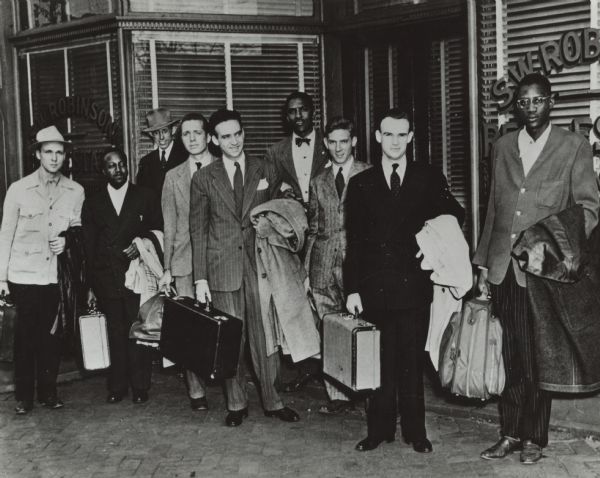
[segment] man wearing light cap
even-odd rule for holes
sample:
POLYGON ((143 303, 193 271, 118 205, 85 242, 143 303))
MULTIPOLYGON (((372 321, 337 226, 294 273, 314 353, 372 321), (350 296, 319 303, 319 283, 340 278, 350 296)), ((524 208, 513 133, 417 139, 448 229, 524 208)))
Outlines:
POLYGON ((33 409, 36 377, 38 402, 51 409, 63 408, 63 403, 57 396, 56 383, 60 358, 60 339, 53 331, 58 310, 59 294, 57 271, 57 256, 65 250, 65 238, 58 235, 72 226, 81 226, 81 215, 84 193, 83 187, 60 173, 65 159, 66 140, 54 125, 40 130, 36 135, 35 154, 41 166, 31 174, 17 181, 10 186, 5 197, 0 235, 0 292, 6 294, 9 290, 17 309, 18 316, 15 328, 14 374, 16 403, 15 413, 25 415, 33 409))
POLYGON ((148 134, 154 142, 157 148, 143 157, 140 161, 136 181, 138 185, 152 189, 158 198, 160 197, 165 177, 167 171, 175 167, 183 162, 187 159, 188 154, 183 147, 174 141, 175 134, 178 121, 171 118, 171 114, 169 110, 165 108, 158 108, 148 112, 146 116, 147 126, 142 132, 148 134))

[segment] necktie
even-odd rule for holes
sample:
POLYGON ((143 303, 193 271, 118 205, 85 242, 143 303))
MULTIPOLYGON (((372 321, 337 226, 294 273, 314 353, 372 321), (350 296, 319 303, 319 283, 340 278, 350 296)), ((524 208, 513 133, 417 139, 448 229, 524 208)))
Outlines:
POLYGON ((340 167, 337 174, 335 178, 335 184, 339 199, 340 197, 341 199, 344 188, 345 183, 343 174, 342 173, 342 167, 340 167))
POLYGON ((392 164, 393 170, 390 177, 390 186, 392 194, 397 197, 399 195, 401 183, 399 175, 396 169, 400 166, 397 164, 392 164))
POLYGON ((295 140, 296 145, 299 147, 304 143, 305 143, 308 145, 310 145, 310 138, 308 138, 296 137, 295 140))
POLYGON ((166 157, 165 150, 162 150, 161 157, 161 164, 164 170, 166 168, 166 164, 167 162, 166 157))
POLYGON ((237 214, 241 218, 242 214, 243 196, 243 179, 241 169, 238 161, 235 162, 234 185, 234 194, 236 210, 237 214))
POLYGON ((195 163, 196 165, 197 170, 198 170, 202 167, 202 163, 201 162, 197 162, 195 163))

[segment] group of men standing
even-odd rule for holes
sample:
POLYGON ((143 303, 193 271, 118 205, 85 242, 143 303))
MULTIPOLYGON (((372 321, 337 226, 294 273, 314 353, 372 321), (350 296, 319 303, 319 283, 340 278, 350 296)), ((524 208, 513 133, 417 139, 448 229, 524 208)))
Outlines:
MULTIPOLYGON (((150 385, 151 353, 129 340, 129 327, 137 315, 140 297, 125 287, 124 278, 129 262, 140 254, 132 240, 154 229, 164 230, 164 272, 157 286, 166 291, 174 286, 178 294, 212 302, 216 307, 243 320, 244 330, 237 376, 226 380, 227 426, 240 426, 248 415, 244 351, 247 346, 258 381, 264 414, 290 423, 299 420, 299 414, 285 406, 278 390, 279 356, 267 355, 259 300, 254 231, 250 218, 251 209, 274 198, 295 198, 305 206, 308 222, 307 246, 300 252, 307 274, 306 291, 313 299, 319 317, 343 311, 362 315, 381 330, 381 387, 367 399, 367 436, 355 446, 363 452, 395 440, 398 413, 403 437, 418 452, 433 451, 426 434, 423 389, 424 350, 433 290, 428 271, 422 271, 415 236, 427 220, 449 213, 462 223, 465 213, 450 192, 444 175, 428 164, 406 158, 413 134, 409 115, 395 107, 380 117, 375 135, 383 153, 366 164, 354 156, 357 138, 353 123, 342 117, 331 118, 322 135, 313 125, 313 100, 304 92, 294 92, 285 100, 285 118, 291 134, 270 148, 264 158, 250 157, 244 150, 245 130, 239 112, 220 108, 208 120, 199 113, 187 114, 177 123, 163 107, 149 112, 147 132, 158 147, 140 161, 136 185, 128 181, 127 155, 113 148, 103 156, 102 171, 108 185, 84 201, 82 187, 60 174, 66 143, 54 126, 38 131, 36 156, 41 162, 38 170, 10 186, 6 197, 0 237, 0 290, 10 289, 18 310, 15 362, 16 414, 26 414, 34 407, 34 371, 37 363, 37 398, 50 409, 63 407, 55 392, 59 352, 53 324, 58 301, 56 257, 67 247, 61 231, 83 225, 89 273, 89 303, 96 302, 107 317, 111 358, 107 402, 120 402, 131 388, 133 403, 146 402, 150 385), (207 146, 212 142, 221 155, 214 158, 207 146), (178 126, 182 145, 172 141, 178 126)), ((494 171, 486 222, 474 262, 482 268, 479 284, 486 293, 491 282, 492 299, 504 326, 504 354, 509 384, 502 398, 503 438, 481 456, 486 459, 501 458, 520 448, 524 464, 537 462, 547 441, 550 400, 535 387, 534 363, 522 272, 510 266, 510 247, 518 233, 547 213, 558 211, 572 201, 585 207, 587 233, 597 222, 598 192, 593 175, 589 145, 578 136, 550 125, 549 115, 553 102, 549 82, 540 75, 527 75, 517 87, 516 111, 526 127, 501 139, 494 150, 494 171)), ((352 408, 352 397, 338 383, 325 381, 330 400, 320 412, 334 415, 352 408)), ((185 372, 192 409, 208 410, 203 379, 189 371, 185 372)), ((300 364, 297 378, 283 387, 289 393, 300 389, 317 374, 318 361, 311 359, 300 364)))

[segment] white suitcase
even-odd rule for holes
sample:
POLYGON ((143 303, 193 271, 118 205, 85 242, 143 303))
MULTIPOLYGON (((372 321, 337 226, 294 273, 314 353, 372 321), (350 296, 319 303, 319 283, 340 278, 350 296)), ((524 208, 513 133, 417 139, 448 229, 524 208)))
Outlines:
POLYGON ((79 326, 82 352, 83 364, 84 368, 89 371, 107 369, 110 365, 110 360, 108 340, 106 318, 104 314, 96 311, 93 311, 85 315, 79 317, 79 326))
POLYGON ((323 372, 354 391, 367 390, 373 390, 380 387, 380 331, 372 324, 349 314, 342 313, 326 314, 323 319, 323 372))

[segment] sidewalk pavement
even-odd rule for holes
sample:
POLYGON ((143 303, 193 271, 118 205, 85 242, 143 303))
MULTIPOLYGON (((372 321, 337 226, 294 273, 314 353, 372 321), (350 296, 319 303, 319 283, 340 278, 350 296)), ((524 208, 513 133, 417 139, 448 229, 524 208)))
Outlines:
POLYGON ((209 412, 195 412, 190 409, 183 383, 171 372, 155 370, 150 398, 146 404, 135 405, 127 398, 119 404, 106 404, 104 378, 97 376, 61 385, 58 390, 67 405, 62 410, 48 410, 38 406, 28 415, 20 417, 13 413, 14 401, 11 393, 0 395, 0 478, 33 478, 62 477, 66 478, 175 477, 387 477, 391 476, 472 477, 600 477, 600 442, 576 437, 564 431, 552 431, 550 444, 544 451, 546 457, 538 465, 526 466, 519 464, 518 453, 496 463, 479 459, 479 452, 498 438, 497 424, 481 418, 462 418, 428 411, 427 428, 435 452, 425 455, 416 453, 398 437, 396 442, 382 445, 374 451, 361 453, 354 451, 354 445, 367 434, 364 413, 360 410, 336 417, 324 417, 315 412, 325 399, 323 387, 311 386, 302 392, 285 396, 287 404, 299 412, 302 421, 289 424, 263 415, 254 386, 250 385, 250 415, 238 429, 224 426, 225 406, 221 386, 213 385, 208 388, 209 412))

